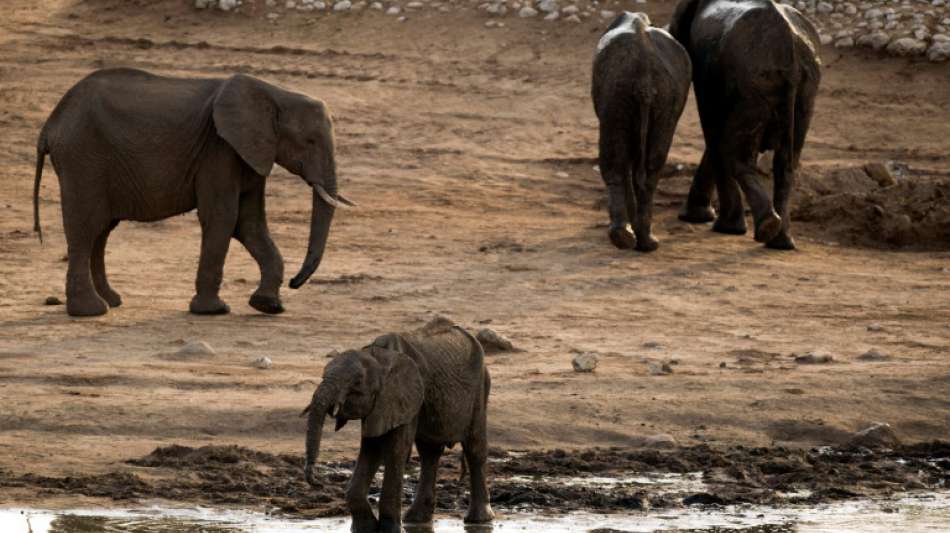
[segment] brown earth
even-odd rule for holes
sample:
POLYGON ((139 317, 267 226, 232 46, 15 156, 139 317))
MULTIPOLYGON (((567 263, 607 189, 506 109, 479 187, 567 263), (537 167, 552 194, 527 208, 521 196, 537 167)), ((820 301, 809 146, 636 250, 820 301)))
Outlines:
MULTIPOLYGON (((647 255, 616 251, 606 241, 600 177, 593 170, 597 130, 588 95, 589 60, 604 23, 558 24, 511 19, 506 28, 488 30, 474 13, 414 14, 403 24, 378 13, 286 17, 268 24, 260 11, 229 15, 193 12, 185 2, 9 1, 0 22, 0 115, 5 173, 0 183, 0 461, 2 502, 68 505, 94 495, 62 480, 105 476, 100 486, 162 487, 177 471, 126 463, 163 446, 239 445, 268 457, 300 458, 304 442, 300 417, 331 349, 360 345, 382 333, 415 327, 439 312, 473 328, 492 327, 525 351, 491 356, 490 439, 496 450, 620 448, 619 455, 655 433, 670 434, 687 450, 702 444, 726 455, 738 445, 799 448, 845 442, 851 433, 875 421, 889 422, 906 444, 947 438, 950 433, 950 192, 950 67, 825 49, 824 78, 794 211, 799 252, 766 251, 747 237, 722 236, 674 217, 704 147, 693 103, 686 108, 658 198, 660 251, 647 255), (59 219, 59 190, 49 166, 41 197, 46 242, 42 246, 30 232, 34 146, 39 127, 64 91, 93 68, 122 65, 182 76, 224 76, 240 70, 325 100, 336 114, 342 189, 363 207, 338 214, 324 264, 308 287, 284 293, 286 315, 262 316, 243 304, 256 285, 257 267, 237 244, 227 264, 223 294, 235 310, 230 316, 205 318, 188 315, 200 229, 193 213, 154 224, 123 223, 111 236, 107 257, 112 284, 124 297, 124 306, 97 319, 70 319, 62 306, 43 306, 48 295, 63 298, 65 244, 59 219), (896 184, 883 188, 862 170, 868 162, 895 161, 896 184), (189 340, 206 340, 218 354, 194 359, 167 358, 189 340), (574 374, 569 361, 575 351, 599 353, 601 363, 594 373, 574 374), (792 355, 812 351, 833 355, 829 364, 798 365, 792 355), (256 370, 249 362, 263 354, 274 359, 273 370, 256 370), (875 363, 858 357, 872 347, 891 357, 875 363), (49 477, 63 489, 38 490, 49 477), (651 374, 665 361, 673 373, 651 374)), ((310 193, 298 179, 278 169, 268 184, 269 222, 291 272, 304 254, 310 193)), ((359 440, 353 425, 324 440, 326 461, 351 460, 359 440)), ((673 3, 653 1, 647 10, 659 24, 666 23, 673 3)), ((264 469, 270 484, 294 472, 264 469)), ((512 493, 499 477, 495 499, 512 493)), ((339 473, 326 497, 341 489, 345 476, 339 473)))

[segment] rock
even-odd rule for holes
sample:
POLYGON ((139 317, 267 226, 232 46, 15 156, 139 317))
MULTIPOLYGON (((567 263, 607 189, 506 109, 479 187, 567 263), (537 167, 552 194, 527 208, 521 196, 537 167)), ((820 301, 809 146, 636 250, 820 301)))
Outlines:
POLYGON ((839 39, 834 42, 834 48, 850 48, 854 46, 854 40, 851 36, 847 36, 839 39))
POLYGON ((218 8, 223 11, 229 11, 233 10, 237 8, 239 4, 239 0, 218 0, 218 8))
POLYGON ((847 448, 857 448, 861 447, 871 449, 889 448, 894 449, 898 448, 901 444, 900 440, 889 424, 885 423, 875 423, 869 427, 855 433, 847 443, 847 448))
POLYGON ((795 356, 794 361, 799 364, 828 364, 834 362, 833 356, 829 354, 814 352, 808 352, 802 355, 795 356))
POLYGON ((574 23, 578 23, 582 22, 579 16, 575 14, 574 14, 567 16, 564 20, 574 23))
POLYGON ((350 0, 342 0, 335 3, 332 10, 339 12, 344 11, 348 11, 352 8, 352 4, 350 0))
POLYGON ((556 0, 541 0, 538 4, 537 9, 541 11, 541 12, 550 13, 559 11, 559 6, 556 0))
POLYGON ((880 187, 888 187, 896 184, 896 180, 890 170, 885 164, 878 162, 873 162, 865 164, 864 169, 868 176, 876 182, 877 182, 880 187))
POLYGON ((858 45, 871 48, 875 50, 880 50, 885 48, 890 41, 890 35, 884 31, 876 31, 859 37, 856 41, 858 45))
POLYGON ((892 358, 887 355, 882 353, 875 349, 872 349, 862 354, 858 358, 859 360, 871 362, 879 362, 888 361, 892 358))
POLYGON ((524 18, 529 18, 534 17, 538 15, 538 11, 530 6, 524 6, 518 13, 519 17, 524 18))
POLYGON ((659 342, 650 340, 652 341, 646 341, 641 345, 645 348, 654 349, 660 349, 662 345, 659 342))
POLYGON ((950 42, 946 41, 938 42, 935 41, 931 46, 927 52, 927 57, 930 62, 942 62, 950 59, 950 42))
POLYGON ((878 323, 872 323, 867 326, 867 331, 872 332, 879 332, 883 331, 883 327, 878 323))
POLYGON ((650 375, 656 376, 663 375, 667 375, 673 373, 672 367, 667 363, 662 363, 652 362, 648 364, 648 371, 650 375))
POLYGON ((556 21, 559 17, 559 12, 555 11, 549 13, 542 18, 546 21, 556 21))
POLYGON ((497 352, 516 351, 511 341, 493 330, 485 328, 479 331, 476 336, 477 340, 481 343, 486 353, 497 352))
POLYGON ((673 436, 666 434, 658 434, 656 435, 649 436, 644 439, 644 446, 649 448, 664 449, 674 448, 677 446, 677 442, 673 436))
POLYGON ((372 2, 370 5, 370 9, 381 11, 383 10, 383 4, 380 2, 372 2))
POLYGON ((210 8, 215 6, 217 0, 195 0, 194 5, 196 9, 205 9, 210 8))
POLYGON ((407 9, 419 9, 423 7, 425 7, 424 6, 423 2, 416 0, 417 1, 412 1, 406 4, 407 9))
POLYGON ((397 15, 401 12, 401 8, 398 6, 391 6, 386 10, 386 14, 389 15, 397 15))
POLYGON ((182 356, 211 356, 216 355, 216 352, 211 345, 204 341, 192 341, 185 344, 182 348, 178 350, 177 355, 182 356))
POLYGON ((44 305, 49 306, 54 306, 63 305, 63 303, 58 297, 54 296, 50 296, 45 299, 44 305))
POLYGON ((272 368, 273 364, 272 360, 266 356, 260 356, 252 361, 251 365, 256 368, 264 370, 272 368))
POLYGON ((885 48, 889 53, 902 56, 909 56, 923 54, 927 49, 926 43, 923 42, 911 37, 903 37, 893 41, 885 48))
POLYGON ((609 10, 601 10, 600 13, 600 17, 605 20, 609 19, 613 19, 616 15, 615 11, 609 10))
POLYGON ((828 34, 823 33, 819 35, 820 43, 823 45, 828 45, 832 43, 833 42, 833 38, 832 36, 828 34))
POLYGON ((575 372, 593 372, 597 366, 599 360, 596 354, 590 353, 582 353, 575 356, 572 360, 572 366, 575 372))
POLYGON ((827 2, 819 2, 817 5, 817 10, 819 13, 826 14, 830 13, 834 10, 834 6, 827 2))
POLYGON ((875 8, 873 8, 866 11, 864 17, 867 19, 872 19, 879 18, 883 16, 882 10, 875 8))
POLYGON ((566 15, 571 15, 576 14, 579 12, 579 8, 575 5, 571 5, 562 9, 561 12, 566 15))

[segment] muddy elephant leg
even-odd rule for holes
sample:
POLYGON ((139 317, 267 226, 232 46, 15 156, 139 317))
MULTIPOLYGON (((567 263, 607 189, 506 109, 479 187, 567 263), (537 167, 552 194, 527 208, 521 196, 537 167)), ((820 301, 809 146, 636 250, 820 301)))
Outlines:
POLYGON ((195 314, 225 314, 230 312, 230 307, 218 297, 223 275, 223 268, 232 236, 234 235, 239 211, 239 186, 237 181, 215 184, 211 178, 197 186, 198 206, 198 217, 202 228, 201 251, 196 279, 196 294, 190 303, 189 310, 195 314))
POLYGON ((659 243, 652 233, 653 199, 658 179, 656 174, 647 171, 646 175, 635 179, 634 186, 638 208, 634 224, 634 228, 636 236, 636 249, 643 252, 655 251, 659 247, 659 243))
POLYGON ((434 494, 439 462, 444 450, 444 446, 439 444, 433 444, 420 441, 416 441, 416 447, 421 458, 420 477, 414 501, 404 516, 404 522, 418 524, 426 524, 432 521, 436 503, 434 494))
POLYGON ((765 244, 769 248, 783 250, 795 250, 795 244, 789 232, 790 226, 789 203, 791 193, 795 180, 795 172, 791 157, 781 152, 788 149, 784 148, 776 151, 773 161, 774 190, 773 197, 775 206, 782 222, 780 232, 765 244))
POLYGON ((413 422, 399 427, 390 432, 388 436, 388 444, 385 451, 385 472, 382 491, 379 504, 379 532, 384 533, 401 533, 402 482, 408 453, 410 453, 415 434, 416 424, 413 422))
POLYGON ((599 146, 599 162, 602 178, 606 185, 608 196, 608 210, 610 221, 608 236, 612 244, 619 249, 633 249, 635 245, 635 240, 628 221, 632 221, 633 213, 627 213, 625 183, 629 178, 632 169, 626 143, 623 137, 623 130, 609 124, 601 124, 599 146))
POLYGON ((494 514, 491 508, 486 476, 486 469, 488 453, 487 426, 487 400, 490 392, 491 384, 491 378, 486 374, 484 380, 481 398, 477 401, 477 407, 473 415, 473 424, 466 441, 462 443, 466 461, 468 465, 470 480, 470 502, 468 511, 464 519, 464 523, 484 523, 491 522, 494 518, 494 514))
POLYGON ((755 241, 764 243, 769 241, 779 233, 782 223, 773 206, 771 199, 759 180, 759 172, 756 165, 756 156, 760 145, 764 126, 760 123, 765 111, 758 112, 754 108, 741 114, 734 114, 727 122, 720 143, 721 171, 722 169, 721 183, 734 178, 739 185, 753 213, 755 232, 755 241))
POLYGON ((259 286, 250 298, 249 305, 261 312, 272 314, 278 314, 284 311, 279 295, 279 290, 283 280, 284 266, 281 256, 268 231, 264 206, 264 189, 263 182, 259 186, 241 195, 237 226, 234 237, 242 243, 258 264, 261 272, 261 280, 259 286))
POLYGON ((383 460, 383 443, 385 437, 362 439, 361 446, 355 469, 346 489, 346 502, 352 518, 351 533, 376 533, 379 529, 379 523, 367 498, 370 486, 383 460))
POLYGON ((105 314, 108 310, 108 303, 98 295, 93 282, 91 264, 97 239, 109 224, 104 214, 104 206, 94 196, 95 190, 79 190, 70 186, 74 182, 64 175, 60 182, 63 188, 62 199, 62 207, 65 235, 67 243, 68 265, 66 280, 67 313, 72 316, 96 316, 105 314), (87 193, 80 197, 79 192, 87 193))
POLYGON ((120 295, 112 289, 108 282, 106 272, 104 259, 106 243, 111 232, 118 224, 119 220, 112 220, 109 225, 99 236, 96 240, 92 251, 91 264, 91 272, 93 281, 96 291, 108 304, 112 308, 119 307, 122 302, 120 295))
POLYGON ((679 220, 691 223, 705 223, 713 221, 716 217, 716 213, 711 205, 712 195, 716 182, 716 175, 719 169, 712 164, 710 151, 708 146, 704 153, 700 164, 695 174, 686 200, 680 210, 678 216, 679 220))
POLYGON ((719 214, 712 228, 715 232, 732 235, 744 235, 747 230, 743 200, 738 184, 731 174, 723 170, 722 163, 718 156, 714 159, 716 168, 715 177, 717 193, 719 200, 719 214))

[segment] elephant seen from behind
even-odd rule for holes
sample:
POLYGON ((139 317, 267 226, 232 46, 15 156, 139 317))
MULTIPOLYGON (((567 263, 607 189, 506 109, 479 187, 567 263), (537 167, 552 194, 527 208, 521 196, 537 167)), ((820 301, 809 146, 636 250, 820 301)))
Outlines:
POLYGON ((110 233, 121 220, 156 221, 197 208, 202 231, 200 259, 190 311, 197 314, 223 314, 231 310, 219 297, 224 262, 232 237, 243 243, 260 267, 261 282, 248 303, 263 313, 280 313, 284 309, 278 292, 284 276, 283 260, 269 233, 265 216, 265 179, 275 163, 301 177, 313 190, 309 245, 301 270, 289 285, 296 289, 306 282, 321 262, 335 208, 348 201, 338 194, 332 116, 324 103, 241 74, 225 79, 181 79, 154 75, 140 70, 120 68, 95 71, 72 87, 57 105, 39 133, 34 194, 35 230, 40 234, 38 198, 45 156, 49 155, 60 182, 64 229, 68 250, 68 271, 66 281, 67 312, 74 316, 102 315, 122 302, 107 280, 104 261, 105 246, 110 233))
POLYGON ((354 533, 398 533, 401 529, 401 505, 403 472, 414 442, 421 460, 420 477, 414 501, 405 515, 405 521, 411 523, 430 523, 435 509, 435 487, 439 460, 445 448, 460 442, 469 471, 471 492, 465 523, 486 523, 493 519, 486 478, 487 446, 486 411, 491 379, 484 363, 484 352, 479 342, 462 328, 443 318, 437 318, 418 330, 407 333, 383 335, 362 349, 347 351, 333 359, 325 368, 322 381, 304 412, 309 415, 306 442, 305 478, 313 487, 321 486, 314 470, 322 440, 324 419, 334 417, 337 431, 350 420, 362 420, 362 436, 358 460, 345 494, 354 533), (377 518, 367 498, 369 489, 379 465, 384 465, 385 473, 377 518))
POLYGON ((653 197, 660 172, 666 161, 676 127, 688 97, 691 73, 690 60, 686 50, 664 30, 650 26, 650 19, 643 13, 622 12, 613 22, 600 39, 594 61, 591 93, 595 111, 599 121, 599 163, 602 177, 607 187, 610 222, 608 237, 617 248, 650 252, 659 246, 652 233, 653 197))

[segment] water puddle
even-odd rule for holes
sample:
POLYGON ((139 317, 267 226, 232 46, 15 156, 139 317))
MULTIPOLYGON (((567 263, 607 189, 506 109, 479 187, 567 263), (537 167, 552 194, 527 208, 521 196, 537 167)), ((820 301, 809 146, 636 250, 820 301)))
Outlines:
MULTIPOLYGON (((429 527, 406 527, 406 533, 495 533, 534 531, 548 533, 619 532, 642 533, 670 532, 689 533, 845 533, 946 532, 950 519, 950 491, 885 500, 860 500, 807 507, 732 506, 716 509, 685 508, 641 513, 603 515, 582 513, 555 515, 534 515, 499 513, 500 519, 491 527, 464 527, 458 519, 441 519, 429 527)), ((154 507, 134 510, 85 509, 62 511, 11 508, 0 509, 0 532, 9 533, 268 533, 349 531, 349 519, 296 520, 253 512, 202 508, 182 509, 154 507)))

